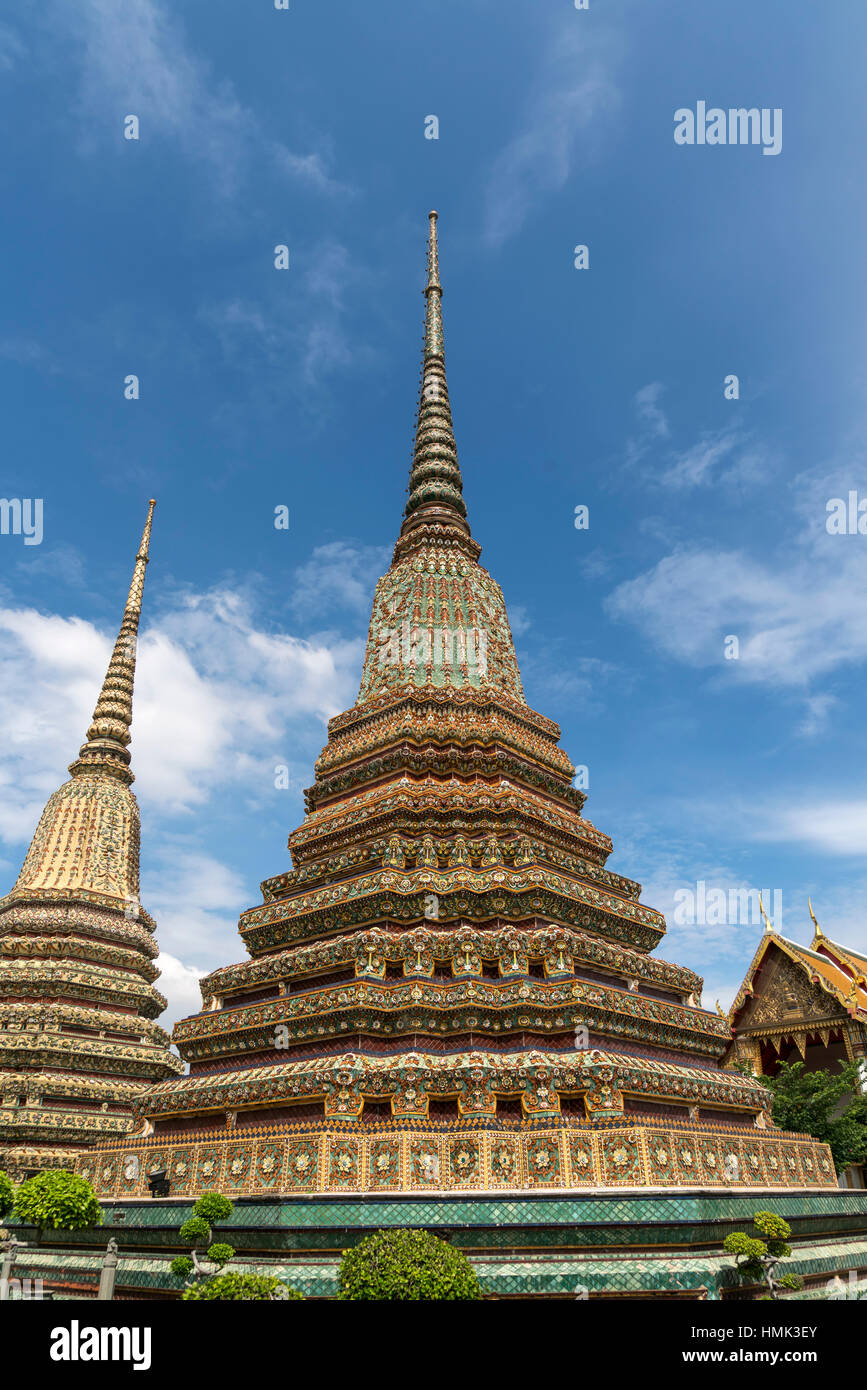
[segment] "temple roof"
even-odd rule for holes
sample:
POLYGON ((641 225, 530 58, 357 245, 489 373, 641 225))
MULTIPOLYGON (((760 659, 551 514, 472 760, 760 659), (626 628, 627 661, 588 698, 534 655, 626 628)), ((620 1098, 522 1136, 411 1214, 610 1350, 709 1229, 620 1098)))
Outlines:
POLYGON ((776 948, 796 964, 814 984, 818 985, 834 998, 847 1013, 867 1019, 867 957, 828 938, 813 917, 815 929, 810 948, 790 940, 773 930, 766 930, 748 969, 743 983, 728 1013, 729 1022, 735 1027, 745 1004, 753 993, 753 982, 769 951, 776 948))

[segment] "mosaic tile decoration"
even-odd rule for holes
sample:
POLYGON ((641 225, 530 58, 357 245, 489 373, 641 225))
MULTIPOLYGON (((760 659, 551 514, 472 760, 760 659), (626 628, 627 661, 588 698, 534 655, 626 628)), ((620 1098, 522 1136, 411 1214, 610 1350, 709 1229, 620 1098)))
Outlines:
POLYGON ((649 1127, 575 1131, 537 1127, 516 1132, 415 1133, 408 1129, 361 1134, 319 1132, 217 1142, 181 1143, 169 1148, 163 1142, 126 1140, 121 1156, 97 1150, 80 1156, 75 1170, 92 1182, 100 1198, 148 1195, 147 1174, 165 1167, 173 1196, 188 1195, 194 1187, 218 1189, 233 1197, 269 1191, 315 1194, 396 1191, 580 1190, 589 1187, 811 1187, 837 1189, 829 1146, 817 1142, 763 1137, 751 1130, 742 1135, 649 1127))

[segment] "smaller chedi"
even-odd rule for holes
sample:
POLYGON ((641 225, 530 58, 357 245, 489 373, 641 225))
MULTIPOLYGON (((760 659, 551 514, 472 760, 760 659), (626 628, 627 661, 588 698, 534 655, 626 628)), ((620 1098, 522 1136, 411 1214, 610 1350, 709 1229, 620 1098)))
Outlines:
POLYGON ((169 1050, 169 1036, 155 1021, 167 1002, 155 988, 155 923, 139 902, 140 814, 133 791, 129 749, 137 637, 154 505, 151 501, 119 634, 83 747, 69 769, 71 776, 48 800, 14 887, 0 902, 0 1167, 16 1178, 46 1168, 72 1166, 83 1146, 128 1131, 133 1103, 143 1088, 184 1071, 183 1064, 169 1050))

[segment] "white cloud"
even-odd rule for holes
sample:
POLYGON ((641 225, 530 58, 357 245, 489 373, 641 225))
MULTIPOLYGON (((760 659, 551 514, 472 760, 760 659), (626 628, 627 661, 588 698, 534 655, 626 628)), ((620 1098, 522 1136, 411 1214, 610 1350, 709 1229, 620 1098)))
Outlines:
POLYGON ((275 145, 275 157, 279 166, 292 176, 305 183, 319 192, 330 194, 343 193, 350 191, 347 186, 336 180, 327 173, 323 158, 319 153, 312 153, 305 156, 296 155, 281 145, 275 145))
POLYGON ((290 300, 278 295, 264 304, 238 298, 204 304, 198 314, 202 322, 216 333, 225 356, 248 373, 258 372, 261 360, 281 369, 281 382, 288 352, 298 355, 301 365, 301 379, 305 387, 317 384, 327 373, 340 366, 367 366, 376 360, 373 349, 352 339, 345 328, 349 290, 364 291, 368 273, 353 262, 347 247, 332 239, 326 239, 311 247, 289 247, 296 289, 290 300))
POLYGON ((521 637, 531 629, 532 621, 525 606, 518 604, 509 606, 508 615, 510 628, 514 639, 521 637))
POLYGON ((200 966, 209 969, 244 956, 244 950, 238 935, 238 916, 256 897, 256 885, 247 882, 237 871, 178 836, 169 835, 161 839, 155 856, 146 856, 142 882, 142 901, 157 923, 157 938, 163 951, 179 961, 195 960, 196 966, 184 965, 184 971, 195 970, 201 976, 200 966))
POLYGON ((838 697, 828 694, 820 694, 806 698, 804 718, 798 726, 796 732, 803 737, 814 737, 822 733, 827 729, 831 712, 839 705, 838 697))
POLYGON ((178 1020, 200 1011, 202 1005, 201 994, 198 982, 206 972, 185 964, 173 955, 161 952, 155 963, 162 975, 154 984, 167 998, 168 1004, 166 1011, 157 1018, 158 1024, 168 1032, 178 1020))
MULTIPOLYGON (((746 487, 764 481, 773 467, 774 459, 771 451, 742 430, 725 428, 703 432, 695 443, 682 450, 666 448, 664 453, 655 455, 653 466, 646 471, 646 482, 679 491, 708 486, 746 487)), ((626 441, 626 462, 630 467, 636 464, 671 435, 670 421, 658 402, 665 388, 661 382, 651 382, 642 387, 635 393, 632 404, 639 421, 639 430, 626 441)))
POLYGON ((807 798, 807 805, 794 805, 789 801, 753 808, 751 837, 758 841, 807 845, 824 854, 862 856, 867 855, 867 800, 822 799, 807 798))
POLYGON ((658 402, 664 388, 661 382, 653 382, 639 389, 634 398, 634 404, 639 416, 646 426, 649 433, 653 436, 659 438, 667 437, 670 432, 667 417, 658 402))
POLYGON ((81 100, 85 111, 114 121, 120 139, 119 120, 127 114, 138 115, 144 138, 169 138, 188 161, 208 167, 219 191, 228 197, 240 188, 247 163, 253 155, 267 158, 294 181, 330 194, 342 187, 326 173, 320 153, 296 154, 268 137, 253 112, 240 101, 231 82, 214 76, 209 65, 188 49, 181 25, 169 11, 154 0, 126 0, 120 5, 113 0, 69 0, 60 11, 81 46, 83 67, 81 100))
MULTIPOLYGON (((814 511, 811 534, 789 544, 781 560, 765 560, 736 551, 684 547, 663 558, 654 568, 618 586, 605 602, 609 615, 633 622, 662 653, 691 666, 713 668, 732 679, 801 691, 839 667, 862 664, 867 658, 867 610, 861 598, 867 587, 867 555, 862 537, 828 536, 824 531, 824 507, 818 517, 814 511), (723 638, 730 635, 739 637, 739 660, 723 660, 723 638)), ((828 695, 817 701, 811 690, 805 732, 818 733, 821 718, 831 709, 828 695)))
POLYGON ((669 462, 657 476, 661 485, 680 490, 714 484, 741 486, 761 482, 767 475, 772 463, 770 452, 741 432, 729 430, 705 431, 696 443, 683 451, 672 454, 669 462))
MULTIPOLYGON (((273 788, 273 767, 291 731, 319 724, 354 703, 364 639, 329 636, 308 640, 262 629, 246 594, 224 587, 202 594, 181 594, 144 633, 139 644, 134 711, 132 754, 140 798, 163 814, 180 814, 206 802, 219 785, 262 791, 273 788)), ((0 608, 0 718, 6 734, 0 756, 0 835, 15 844, 29 836, 46 797, 58 785, 82 741, 110 655, 114 637, 79 618, 47 615, 34 610, 0 608)))
POLYGON ((368 616, 371 610, 373 594, 377 580, 388 567, 391 555, 385 547, 356 545, 336 540, 313 549, 311 560, 295 570, 291 603, 292 610, 300 616, 309 617, 332 613, 336 607, 368 616))
POLYGON ((579 152, 585 160, 593 155, 597 119, 617 108, 621 97, 611 74, 617 60, 610 34, 595 24, 592 30, 575 23, 575 14, 557 28, 535 77, 520 132, 512 138, 495 161, 484 193, 484 235, 491 244, 499 244, 518 231, 542 195, 559 191, 567 183, 579 152))

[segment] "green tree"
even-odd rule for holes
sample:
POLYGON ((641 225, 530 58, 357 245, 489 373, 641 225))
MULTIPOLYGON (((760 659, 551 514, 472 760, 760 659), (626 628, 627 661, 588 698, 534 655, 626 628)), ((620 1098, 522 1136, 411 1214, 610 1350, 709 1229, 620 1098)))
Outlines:
POLYGON ((750 1236, 742 1232, 731 1233, 724 1240, 723 1247, 726 1252, 735 1255, 735 1267, 740 1276, 751 1283, 765 1282, 768 1289, 768 1298, 777 1300, 777 1290, 785 1288, 795 1290, 802 1287, 802 1281, 798 1275, 786 1274, 777 1279, 776 1270, 780 1262, 792 1253, 788 1241, 792 1231, 787 1222, 775 1214, 767 1211, 759 1211, 754 1214, 753 1223, 756 1235, 750 1236))
POLYGON ((483 1296, 477 1276, 465 1255, 431 1233, 422 1230, 398 1229, 377 1232, 363 1239, 358 1245, 343 1252, 339 1273, 339 1299, 389 1301, 480 1300, 483 1296))
POLYGON ((851 1165, 867 1163, 867 1094, 861 1093, 858 1063, 847 1064, 836 1070, 806 1071, 804 1062, 782 1063, 776 1076, 760 1078, 773 1094, 772 1119, 781 1128, 807 1133, 829 1145, 838 1171, 851 1165))
POLYGON ((5 1172, 0 1169, 0 1222, 13 1210, 15 1198, 15 1189, 11 1180, 5 1172))
POLYGON ((185 1290, 182 1296, 183 1301, 200 1301, 209 1300, 278 1301, 301 1300, 304 1296, 301 1292, 275 1277, 233 1271, 217 1275, 203 1282, 192 1285, 185 1290))
POLYGON ((235 1256, 235 1249, 226 1242, 213 1242, 213 1225, 230 1217, 234 1208, 232 1202, 220 1193, 210 1191, 200 1195, 193 1207, 194 1215, 181 1226, 179 1233, 183 1240, 191 1242, 192 1247, 190 1256, 179 1256, 172 1261, 170 1267, 174 1275, 187 1281, 188 1289, 204 1279, 210 1279, 217 1275, 235 1256))
POLYGON ((48 1229, 76 1230, 101 1225, 103 1218, 99 1201, 90 1183, 85 1179, 66 1170, 47 1170, 23 1181, 15 1191, 14 1217, 22 1223, 36 1226, 41 1234, 48 1229))

